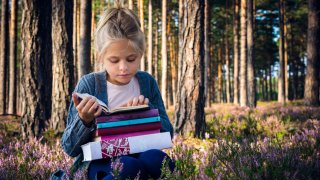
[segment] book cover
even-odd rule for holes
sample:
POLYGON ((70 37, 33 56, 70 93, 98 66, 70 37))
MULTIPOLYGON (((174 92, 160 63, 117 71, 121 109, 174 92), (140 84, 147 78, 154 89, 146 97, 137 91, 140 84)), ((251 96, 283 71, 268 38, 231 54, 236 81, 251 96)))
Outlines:
POLYGON ((103 116, 101 116, 95 119, 96 121, 96 123, 110 122, 115 121, 128 120, 133 119, 137 119, 150 117, 154 117, 159 116, 159 112, 158 109, 148 109, 150 110, 135 111, 129 112, 125 112, 121 114, 114 114, 103 116))
POLYGON ((143 131, 159 129, 162 127, 161 122, 156 122, 154 123, 141 124, 126 126, 115 127, 109 128, 101 128, 96 130, 96 136, 103 136, 119 134, 134 132, 143 131))
MULTIPOLYGON (((96 98, 97 100, 97 101, 101 107, 104 114, 106 115, 119 113, 126 112, 141 110, 145 110, 150 108, 149 107, 148 105, 128 106, 129 107, 119 107, 114 109, 110 109, 104 102, 96 98)), ((86 97, 95 97, 87 93, 81 93, 75 92, 78 97, 80 101, 86 97)))
POLYGON ((110 122, 98 123, 97 126, 98 130, 100 128, 108 128, 113 127, 126 126, 131 125, 142 124, 156 122, 160 122, 160 116, 155 116, 157 117, 153 117, 137 119, 126 120, 110 122))
POLYGON ((108 140, 106 140, 95 142, 90 142, 81 146, 83 152, 84 160, 82 161, 88 161, 105 158, 110 158, 116 156, 126 155, 131 154, 143 152, 152 149, 160 149, 171 148, 172 144, 171 137, 169 132, 163 132, 165 133, 160 133, 138 136, 108 140))
POLYGON ((141 131, 128 133, 112 135, 104 136, 99 136, 94 138, 94 141, 109 140, 119 138, 123 138, 137 136, 151 134, 160 133, 160 129, 154 129, 156 130, 141 131))

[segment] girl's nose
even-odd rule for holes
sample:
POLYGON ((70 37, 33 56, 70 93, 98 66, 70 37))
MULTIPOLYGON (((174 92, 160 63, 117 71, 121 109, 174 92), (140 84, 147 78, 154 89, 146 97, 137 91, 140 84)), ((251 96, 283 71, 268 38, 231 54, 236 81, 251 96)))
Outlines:
POLYGON ((124 61, 120 61, 120 64, 119 69, 122 71, 126 71, 128 68, 128 66, 126 62, 124 61))

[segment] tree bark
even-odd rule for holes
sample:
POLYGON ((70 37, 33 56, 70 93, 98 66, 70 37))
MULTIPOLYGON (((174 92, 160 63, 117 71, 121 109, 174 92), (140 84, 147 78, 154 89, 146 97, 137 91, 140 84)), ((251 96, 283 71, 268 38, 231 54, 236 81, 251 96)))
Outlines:
POLYGON ((184 23, 179 27, 182 27, 179 32, 183 38, 179 39, 181 46, 179 58, 180 69, 179 74, 177 98, 177 104, 175 110, 175 132, 181 134, 186 134, 190 132, 194 132, 194 136, 204 138, 205 129, 204 98, 204 35, 203 37, 204 29, 204 5, 203 1, 189 0, 191 1, 185 1, 180 4, 182 9, 181 23, 184 23))
POLYGON ((240 17, 241 27, 240 34, 241 32, 240 57, 240 106, 247 106, 247 62, 246 46, 247 34, 246 14, 247 10, 246 5, 246 0, 241 0, 241 8, 240 13, 241 13, 240 17))
POLYGON ((72 1, 68 0, 62 0, 58 1, 53 1, 52 8, 52 20, 54 25, 52 28, 52 38, 56 41, 53 41, 53 75, 52 98, 52 111, 51 115, 50 127, 57 133, 62 133, 65 128, 65 121, 67 117, 67 110, 69 106, 70 100, 70 95, 73 90, 73 69, 72 36, 72 1))
POLYGON ((233 53, 234 63, 234 85, 234 96, 233 101, 234 99, 234 104, 239 104, 239 0, 234 0, 234 5, 233 24, 233 30, 234 44, 233 49, 234 55, 233 53))
POLYGON ((255 83, 254 64, 254 43, 253 22, 253 0, 247 0, 247 47, 247 66, 248 70, 247 71, 248 75, 248 79, 247 83, 248 85, 247 89, 248 93, 248 103, 247 105, 251 108, 257 107, 256 106, 256 96, 255 83))
POLYGON ((222 47, 219 47, 218 50, 218 60, 217 64, 218 62, 217 70, 218 86, 218 97, 217 99, 219 103, 223 103, 223 89, 222 89, 223 84, 222 67, 222 47))
POLYGON ((209 47, 209 36, 210 22, 210 18, 209 13, 210 15, 209 9, 210 11, 210 6, 208 0, 205 0, 204 16, 205 20, 204 21, 204 48, 205 52, 204 59, 204 87, 204 93, 206 104, 208 107, 209 105, 209 79, 209 63, 210 56, 209 47))
POLYGON ((2 0, 1 13, 1 40, 0 48, 1 46, 0 55, 0 84, 1 82, 0 91, 0 115, 2 114, 6 114, 7 112, 7 95, 6 97, 7 91, 6 93, 7 87, 7 79, 8 73, 7 75, 8 57, 8 30, 9 26, 8 19, 8 0, 2 0))
POLYGON ((166 21, 167 15, 167 2, 168 1, 164 0, 162 2, 162 40, 161 51, 162 61, 162 65, 161 88, 161 92, 165 107, 167 108, 168 107, 167 100, 167 94, 166 96, 167 90, 167 38, 166 29, 167 19, 166 21))
POLYGON ((152 74, 152 43, 153 39, 152 38, 152 0, 149 0, 148 7, 148 73, 151 74, 152 74))
POLYGON ((278 88, 278 102, 285 104, 286 100, 285 89, 285 71, 284 54, 284 33, 283 22, 284 6, 284 2, 283 0, 279 0, 279 18, 280 34, 279 53, 279 67, 278 88))
POLYGON ((226 76, 226 102, 229 103, 230 103, 230 75, 229 71, 230 67, 229 58, 229 51, 228 34, 228 27, 229 29, 228 22, 228 7, 229 9, 228 1, 226 1, 225 12, 225 60, 226 70, 225 68, 226 76))
POLYGON ((91 69, 90 61, 91 43, 91 17, 92 5, 91 0, 81 0, 80 5, 80 32, 79 30, 80 36, 80 42, 79 49, 78 54, 79 52, 78 58, 79 56, 78 71, 79 69, 78 75, 78 79, 79 79, 84 75, 89 73, 91 69))
POLYGON ((23 8, 22 15, 22 27, 23 31, 21 32, 22 42, 21 46, 22 68, 22 75, 21 79, 22 83, 22 98, 23 102, 22 111, 22 137, 25 138, 40 137, 43 131, 46 129, 50 115, 51 104, 52 70, 52 52, 51 48, 52 44, 51 33, 51 1, 47 0, 23 0, 22 3, 23 8))
POLYGON ((155 40, 154 49, 154 76, 156 81, 159 82, 158 71, 158 64, 159 60, 157 59, 159 59, 158 54, 158 19, 159 21, 158 17, 158 13, 156 13, 155 18, 155 32, 154 30, 155 35, 154 40, 155 40))
MULTIPOLYGON (((140 19, 141 27, 142 32, 144 32, 144 1, 142 0, 138 0, 139 8, 139 15, 140 19)), ((146 67, 145 69, 145 59, 144 54, 141 59, 140 67, 141 71, 145 71, 146 67)))
POLYGON ((73 38, 72 36, 73 44, 73 59, 74 71, 73 69, 74 75, 72 76, 76 79, 75 80, 73 85, 75 86, 76 81, 77 83, 78 71, 79 71, 78 68, 77 63, 78 65, 78 38, 77 38, 79 33, 78 28, 77 29, 79 23, 78 18, 79 0, 73 0, 74 5, 73 6, 73 38))
POLYGON ((9 97, 8 110, 8 114, 16 114, 17 110, 17 2, 16 0, 12 0, 11 3, 11 9, 10 28, 10 54, 9 56, 10 60, 9 73, 10 71, 9 86, 9 97))
POLYGON ((320 1, 316 0, 309 0, 308 4, 309 8, 308 17, 308 30, 307 59, 307 73, 305 78, 305 82, 304 99, 305 104, 310 105, 316 106, 320 105, 319 98, 319 89, 320 81, 319 83, 320 71, 320 56, 319 52, 320 46, 320 29, 319 25, 320 17, 320 1))

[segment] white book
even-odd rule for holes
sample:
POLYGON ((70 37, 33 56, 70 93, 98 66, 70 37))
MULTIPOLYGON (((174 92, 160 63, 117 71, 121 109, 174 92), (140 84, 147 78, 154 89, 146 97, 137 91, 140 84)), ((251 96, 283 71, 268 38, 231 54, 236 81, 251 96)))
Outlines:
POLYGON ((144 135, 124 138, 119 138, 110 140, 106 140, 95 142, 90 142, 81 146, 83 153, 84 157, 84 161, 88 161, 105 158, 110 158, 116 156, 138 153, 146 151, 152 149, 164 149, 172 147, 172 142, 171 137, 169 132, 163 132, 165 133, 160 133, 144 135))

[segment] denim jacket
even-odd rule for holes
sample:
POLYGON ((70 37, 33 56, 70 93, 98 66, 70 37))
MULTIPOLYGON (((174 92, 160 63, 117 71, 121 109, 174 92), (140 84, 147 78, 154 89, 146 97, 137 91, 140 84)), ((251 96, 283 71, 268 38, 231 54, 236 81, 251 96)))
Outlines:
MULTIPOLYGON (((71 101, 68 114, 66 127, 62 137, 61 143, 63 148, 66 153, 72 157, 77 157, 75 161, 71 171, 75 172, 79 167, 86 171, 88 167, 90 162, 82 162, 83 156, 81 146, 82 145, 91 141, 96 129, 94 122, 90 127, 85 126, 81 120, 77 111, 74 105, 73 101, 71 101)), ((173 128, 170 122, 166 113, 162 98, 157 84, 154 78, 146 72, 138 71, 136 74, 140 87, 140 94, 149 99, 149 106, 152 108, 157 108, 159 111, 162 127, 160 130, 162 132, 170 132, 172 138, 173 136, 173 128)), ((75 92, 83 93, 87 93, 92 95, 103 101, 104 103, 108 104, 107 83, 106 79, 107 75, 105 71, 100 72, 96 72, 85 75, 80 79, 74 91, 75 92)))

